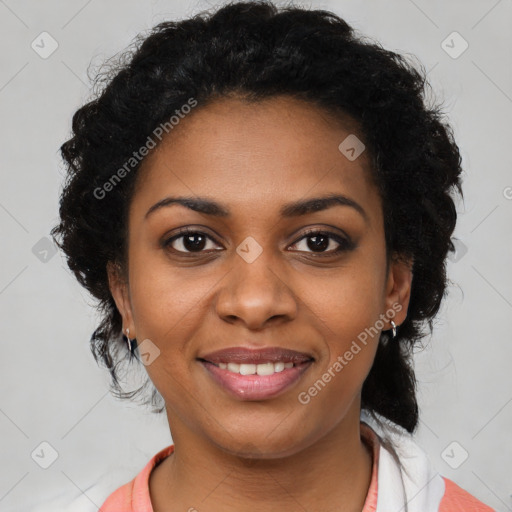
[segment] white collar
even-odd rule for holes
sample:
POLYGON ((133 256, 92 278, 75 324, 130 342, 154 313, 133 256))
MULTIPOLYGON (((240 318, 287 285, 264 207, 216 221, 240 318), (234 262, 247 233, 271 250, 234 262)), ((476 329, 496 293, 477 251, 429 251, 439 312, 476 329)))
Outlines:
POLYGON ((427 455, 414 441, 412 435, 402 428, 377 415, 381 421, 381 425, 363 409, 361 415, 361 420, 368 424, 381 438, 390 441, 402 466, 402 469, 389 449, 381 444, 379 455, 378 480, 378 495, 376 512, 438 512, 440 504, 445 492, 445 484, 441 475, 436 471, 427 455))

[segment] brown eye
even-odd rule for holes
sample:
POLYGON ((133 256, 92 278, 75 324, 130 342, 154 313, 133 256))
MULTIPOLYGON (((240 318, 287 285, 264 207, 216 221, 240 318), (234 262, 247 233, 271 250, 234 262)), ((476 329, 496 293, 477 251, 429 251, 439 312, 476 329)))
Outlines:
POLYGON ((313 230, 308 232, 292 245, 294 246, 306 240, 302 245, 303 248, 298 250, 315 253, 321 256, 324 255, 332 255, 355 248, 351 240, 334 233, 326 231, 313 230))
POLYGON ((181 231, 178 235, 176 235, 163 242, 164 247, 170 247, 175 251, 179 253, 201 253, 207 249, 208 241, 214 241, 208 235, 203 232, 186 229, 181 231))

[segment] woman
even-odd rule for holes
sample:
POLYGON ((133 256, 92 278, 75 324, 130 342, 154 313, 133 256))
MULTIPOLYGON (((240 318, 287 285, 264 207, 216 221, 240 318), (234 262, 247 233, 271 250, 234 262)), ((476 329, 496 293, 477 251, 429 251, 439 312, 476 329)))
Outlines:
POLYGON ((154 387, 151 403, 163 401, 174 444, 161 450, 132 481, 111 493, 100 511, 196 511, 419 511, 492 510, 455 484, 437 473, 411 436, 419 422, 411 351, 432 325, 446 289, 445 263, 456 221, 453 192, 461 193, 461 159, 449 127, 442 122, 440 109, 424 105, 425 76, 400 56, 357 37, 349 25, 331 12, 293 8, 279 9, 267 1, 229 4, 212 14, 157 25, 125 62, 112 69, 98 98, 79 109, 73 117, 73 137, 60 148, 70 173, 61 197, 60 224, 52 231, 77 278, 99 301, 104 318, 90 340, 94 356, 110 370, 114 391, 128 398, 119 383, 118 366, 127 355, 143 364, 154 387))

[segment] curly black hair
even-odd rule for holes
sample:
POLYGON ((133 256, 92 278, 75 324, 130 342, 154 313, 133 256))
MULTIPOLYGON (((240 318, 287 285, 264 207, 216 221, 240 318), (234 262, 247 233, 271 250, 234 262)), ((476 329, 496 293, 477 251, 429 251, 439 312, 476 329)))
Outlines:
MULTIPOLYGON (((457 217, 452 191, 461 194, 461 155, 440 105, 428 100, 429 87, 424 67, 355 32, 343 19, 331 12, 290 6, 279 8, 267 0, 225 4, 214 12, 204 11, 187 20, 159 22, 148 34, 139 34, 126 50, 96 75, 94 98, 76 111, 72 120, 72 137, 59 148, 68 170, 60 201, 60 222, 50 233, 67 258, 67 264, 78 280, 98 301, 103 320, 89 339, 94 358, 109 370, 112 380, 111 391, 121 398, 133 398, 149 384, 127 394, 119 384, 117 367, 121 359, 127 360, 121 317, 109 289, 107 263, 114 262, 126 276, 127 214, 141 161, 126 170, 126 164, 154 131, 194 98, 199 108, 222 97, 238 97, 253 102, 284 95, 309 102, 343 121, 352 120, 370 158, 372 176, 382 199, 387 253, 413 259, 413 279, 407 317, 392 343, 387 332, 381 333, 375 360, 362 388, 361 407, 389 420, 412 433, 419 423, 415 376, 412 364, 413 349, 433 327, 433 321, 447 289, 446 262, 448 251, 455 251, 451 238, 457 217), (108 199, 103 201, 98 191, 125 165, 121 179, 109 188, 108 199)), ((156 404, 162 397, 154 388, 150 403, 156 404)))

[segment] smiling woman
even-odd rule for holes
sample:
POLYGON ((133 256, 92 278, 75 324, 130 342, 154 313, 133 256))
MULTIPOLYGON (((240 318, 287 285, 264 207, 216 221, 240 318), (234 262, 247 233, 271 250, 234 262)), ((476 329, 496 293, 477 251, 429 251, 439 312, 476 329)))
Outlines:
POLYGON ((243 2, 179 22, 164 22, 155 27, 124 63, 111 69, 105 89, 73 115, 73 137, 60 148, 70 171, 61 198, 59 225, 52 232, 77 278, 98 300, 104 319, 90 339, 94 357, 109 369, 117 396, 131 398, 145 390, 126 394, 119 382, 118 363, 138 352, 153 387, 150 403, 166 413, 174 444, 159 451, 133 480, 115 491, 100 508, 104 512, 184 510, 233 511, 419 511, 492 510, 448 479, 439 475, 411 436, 419 422, 411 350, 431 328, 446 289, 445 264, 456 220, 452 191, 461 193, 459 151, 438 109, 424 105, 425 76, 398 55, 358 38, 344 20, 326 11, 276 7, 268 2, 243 2), (144 156, 131 164, 135 152, 144 156))

